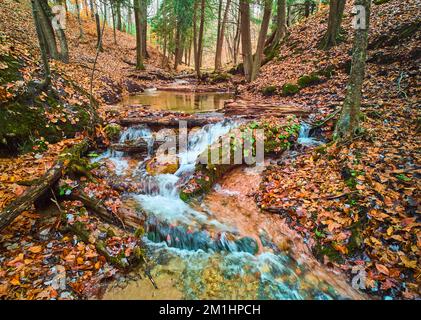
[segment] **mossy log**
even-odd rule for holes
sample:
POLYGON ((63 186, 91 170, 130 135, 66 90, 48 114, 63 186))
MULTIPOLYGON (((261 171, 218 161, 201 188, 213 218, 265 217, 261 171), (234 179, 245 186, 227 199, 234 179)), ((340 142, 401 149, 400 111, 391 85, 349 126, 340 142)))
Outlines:
POLYGON ((29 209, 34 203, 54 186, 60 178, 65 170, 68 163, 67 158, 70 157, 81 154, 87 151, 89 145, 87 140, 84 140, 70 148, 65 150, 59 157, 57 161, 38 181, 38 183, 30 187, 20 196, 5 208, 0 214, 0 232, 12 222, 24 211, 29 209))

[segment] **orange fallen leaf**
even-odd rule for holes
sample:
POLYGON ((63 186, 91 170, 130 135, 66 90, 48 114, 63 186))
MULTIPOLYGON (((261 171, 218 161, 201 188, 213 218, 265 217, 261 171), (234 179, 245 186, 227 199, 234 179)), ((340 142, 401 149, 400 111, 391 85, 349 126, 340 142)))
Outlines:
POLYGON ((386 274, 384 275, 389 275, 389 271, 387 267, 381 264, 377 263, 375 265, 377 270, 381 273, 386 274))

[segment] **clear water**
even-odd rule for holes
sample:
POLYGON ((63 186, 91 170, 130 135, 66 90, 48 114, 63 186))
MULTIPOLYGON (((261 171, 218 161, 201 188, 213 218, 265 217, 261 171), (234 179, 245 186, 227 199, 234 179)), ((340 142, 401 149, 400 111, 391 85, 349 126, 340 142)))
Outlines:
POLYGON ((123 104, 127 105, 131 105, 135 104, 148 105, 154 110, 159 110, 180 111, 188 113, 207 112, 215 111, 223 108, 225 101, 233 98, 233 95, 229 93, 203 93, 171 91, 161 91, 154 89, 147 89, 143 93, 127 97, 123 104))

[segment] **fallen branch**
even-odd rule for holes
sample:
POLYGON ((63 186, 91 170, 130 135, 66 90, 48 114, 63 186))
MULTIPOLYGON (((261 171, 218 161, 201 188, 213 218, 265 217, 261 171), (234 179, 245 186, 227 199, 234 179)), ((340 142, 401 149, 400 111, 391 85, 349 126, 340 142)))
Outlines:
POLYGON ((0 214, 0 231, 10 224, 17 217, 24 211, 28 209, 53 186, 55 185, 62 175, 66 168, 66 157, 77 154, 79 155, 87 151, 88 147, 87 139, 82 141, 71 148, 66 150, 59 156, 59 160, 38 180, 38 183, 30 187, 20 196, 3 210, 0 214))
POLYGON ((130 211, 124 212, 113 213, 102 205, 100 200, 91 198, 85 193, 78 189, 73 191, 70 195, 66 197, 67 199, 80 201, 86 208, 90 210, 105 222, 111 224, 116 225, 124 229, 128 229, 133 232, 134 232, 143 226, 144 220, 136 214, 130 214, 130 211))

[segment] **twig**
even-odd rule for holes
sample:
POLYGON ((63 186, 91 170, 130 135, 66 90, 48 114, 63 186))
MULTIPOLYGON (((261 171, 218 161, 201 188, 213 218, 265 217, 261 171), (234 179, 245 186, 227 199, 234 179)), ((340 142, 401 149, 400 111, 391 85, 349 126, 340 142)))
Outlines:
POLYGON ((317 123, 312 123, 311 125, 313 129, 316 128, 322 127, 323 125, 337 115, 342 109, 341 107, 337 109, 332 113, 330 114, 321 122, 317 123))
POLYGON ((398 92, 397 94, 399 95, 399 94, 403 93, 403 94, 405 97, 405 99, 408 99, 407 93, 403 90, 402 90, 401 86, 401 82, 403 79, 405 75, 406 74, 402 71, 400 74, 400 75, 397 82, 398 92))

